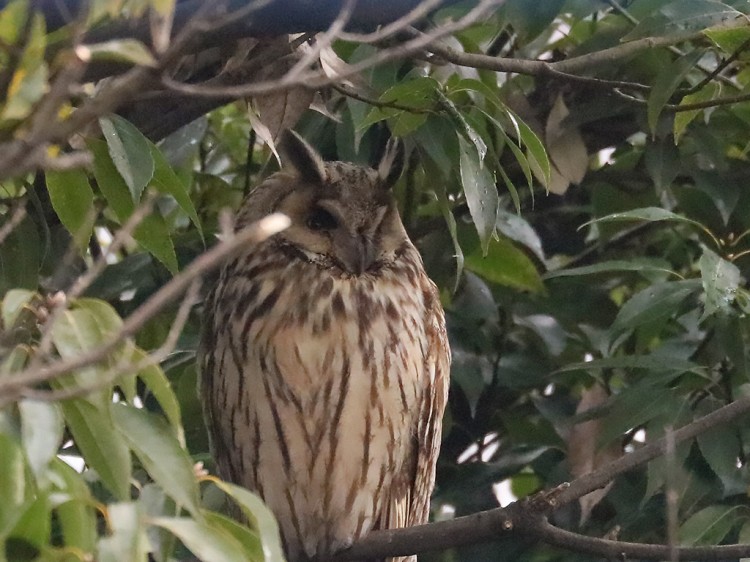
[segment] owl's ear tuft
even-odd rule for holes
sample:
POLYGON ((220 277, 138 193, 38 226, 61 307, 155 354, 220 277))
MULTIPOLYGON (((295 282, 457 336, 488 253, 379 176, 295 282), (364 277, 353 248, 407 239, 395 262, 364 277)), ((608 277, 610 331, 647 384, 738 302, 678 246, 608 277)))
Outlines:
POLYGON ((282 133, 278 147, 282 157, 282 167, 293 169, 300 178, 311 183, 321 184, 325 182, 327 177, 324 162, 318 153, 300 136, 294 131, 287 129, 282 133))
POLYGON ((403 144, 394 138, 390 138, 387 144, 377 169, 383 188, 390 189, 396 182, 402 174, 404 165, 404 149, 403 144))

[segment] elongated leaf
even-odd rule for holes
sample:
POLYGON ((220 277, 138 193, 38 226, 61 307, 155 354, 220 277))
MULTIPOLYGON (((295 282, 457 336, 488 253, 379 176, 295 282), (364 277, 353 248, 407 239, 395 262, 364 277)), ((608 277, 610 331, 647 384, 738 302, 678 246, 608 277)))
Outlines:
POLYGON ((456 274, 454 288, 454 293, 458 288, 463 270, 465 261, 464 254, 458 239, 457 226, 456 221, 451 209, 445 190, 442 189, 437 192, 438 202, 440 209, 447 226, 453 245, 456 262, 456 274))
POLYGON ((657 36, 678 37, 700 31, 720 23, 733 20, 742 15, 737 10, 724 3, 714 0, 675 0, 641 21, 634 29, 622 39, 627 41, 650 36, 657 36))
POLYGON ((149 141, 149 145, 154 163, 155 167, 154 174, 151 184, 157 190, 161 193, 171 195, 185 214, 190 218, 202 238, 203 234, 201 223, 194 205, 190 198, 187 188, 174 171, 158 148, 149 141))
POLYGON ((120 404, 112 404, 112 416, 121 435, 126 440, 149 474, 177 503, 182 505, 195 516, 199 515, 198 489, 191 459, 179 442, 163 418, 140 409, 120 404))
POLYGON ((257 533, 253 530, 240 524, 227 516, 221 514, 210 512, 204 514, 207 523, 213 527, 229 533, 241 546, 246 560, 255 560, 262 561, 267 560, 264 555, 261 541, 257 533))
MULTIPOLYGON (((436 91, 443 105, 458 126, 457 131, 459 138, 464 137, 470 141, 474 145, 478 159, 478 164, 480 168, 484 166, 484 161, 488 149, 487 144, 475 128, 470 125, 465 115, 459 111, 455 104, 438 89, 436 91)), ((462 153, 466 150, 462 145, 461 151, 462 153)))
POLYGON ((487 167, 482 165, 475 149, 459 134, 458 139, 460 147, 460 166, 461 180, 469 209, 481 242, 483 252, 486 256, 491 238, 495 231, 499 200, 493 176, 487 167))
POLYGON ((148 551, 149 547, 141 514, 137 503, 125 503, 112 504, 108 506, 107 511, 109 525, 112 531, 111 535, 100 540, 98 546, 98 560, 102 562, 120 562, 124 561, 133 562, 145 562, 148 558, 148 551))
POLYGON ((19 315, 35 296, 36 292, 23 289, 12 289, 6 293, 2 300, 2 320, 4 329, 10 329, 14 324, 19 315))
POLYGON ((507 239, 503 237, 498 240, 492 240, 485 255, 476 251, 466 256, 466 268, 492 282, 536 293, 544 293, 544 287, 538 272, 533 262, 528 258, 526 254, 507 239))
POLYGON ((55 456, 62 441, 63 433, 63 421, 61 413, 57 405, 33 400, 23 400, 17 403, 21 417, 23 447, 30 466, 37 479, 41 479, 46 472, 50 462, 55 456))
POLYGON ((0 498, 3 498, 0 502, 0 544, 15 525, 21 513, 21 508, 24 504, 26 499, 26 478, 22 449, 7 435, 0 433, 0 498))
POLYGON ((148 140, 135 127, 122 117, 114 115, 110 117, 101 118, 99 122, 107 144, 110 156, 116 168, 126 184, 135 203, 139 202, 144 189, 152 179, 154 172, 154 162, 148 140))
POLYGON ((26 118, 32 112, 35 105, 48 90, 48 66, 44 59, 46 44, 46 31, 44 18, 38 12, 32 15, 32 21, 28 34, 28 38, 17 66, 14 70, 7 88, 5 104, 0 112, 0 120, 20 120, 26 118))
POLYGON ((65 420, 86 464, 97 472, 103 482, 116 498, 123 500, 129 498, 131 470, 131 460, 129 450, 124 440, 115 429, 108 411, 102 410, 83 399, 75 399, 63 402, 62 407, 65 420))
POLYGON ((588 275, 607 273, 634 272, 649 273, 664 273, 678 277, 680 275, 666 267, 669 264, 660 260, 653 260, 646 258, 642 259, 634 259, 629 261, 619 260, 606 261, 587 266, 550 271, 543 276, 546 279, 561 277, 588 275))
POLYGON ((625 330, 634 328, 643 324, 672 316, 678 311, 678 307, 687 297, 696 292, 700 286, 698 280, 688 280, 686 281, 678 281, 657 283, 650 286, 636 294, 622 306, 610 330, 611 334, 618 334, 625 330))
MULTIPOLYGON (((135 205, 125 182, 115 166, 103 142, 94 139, 88 142, 88 147, 94 156, 94 174, 99 188, 120 222, 125 222, 134 211, 135 205)), ((148 251, 168 268, 172 272, 177 272, 178 266, 174 246, 166 224, 161 216, 154 212, 146 217, 135 230, 133 237, 148 251)))
POLYGON ((59 459, 54 459, 51 465, 52 469, 63 484, 61 491, 67 496, 66 500, 56 506, 57 515, 61 525, 65 546, 78 549, 84 553, 93 554, 95 548, 97 536, 97 522, 94 510, 94 504, 90 491, 83 478, 75 470, 59 459))
POLYGON ((544 264, 545 258, 541 240, 531 225, 522 217, 515 213, 509 212, 503 209, 498 209, 497 227, 498 231, 507 237, 521 244, 533 252, 536 257, 544 264))
MULTIPOLYGON (((173 391, 169 381, 161 368, 157 365, 153 365, 138 372, 138 377, 142 380, 151 394, 155 397, 170 423, 178 438, 182 446, 184 446, 184 436, 182 432, 180 405, 173 391)), ((132 353, 132 362, 137 363, 146 358, 146 353, 139 349, 134 349, 132 353)))
POLYGON ((142 42, 134 39, 114 39, 112 40, 93 44, 89 44, 85 46, 93 60, 113 61, 151 67, 156 66, 157 62, 153 55, 142 42))
MULTIPOLYGON (((96 348, 104 343, 107 339, 100 326, 95 315, 89 310, 79 308, 66 310, 60 313, 51 329, 52 339, 56 349, 63 358, 70 359, 77 357, 82 353, 96 348)), ((95 387, 106 369, 106 364, 82 368, 73 373, 72 380, 68 378, 61 378, 56 381, 57 385, 68 386, 75 384, 88 387, 95 387)), ((108 388, 104 388, 100 391, 89 396, 90 401, 103 409, 109 401, 111 392, 108 388)))
POLYGON ((626 432, 643 424, 667 412, 678 412, 683 402, 675 397, 671 389, 653 384, 643 384, 625 389, 625 390, 613 399, 611 409, 608 414, 603 420, 602 430, 599 436, 599 445, 603 446, 610 443, 626 432))
POLYGON ((659 117, 670 98, 683 81, 685 77, 694 67, 697 62, 703 55, 702 51, 696 50, 682 57, 674 62, 671 67, 660 72, 655 81, 647 102, 647 111, 648 123, 652 133, 655 134, 659 117))
POLYGON ((49 196, 54 209, 63 224, 70 233, 79 248, 86 249, 92 233, 95 219, 94 195, 86 173, 81 170, 46 171, 46 179, 49 196))
MULTIPOLYGON (((51 534, 51 506, 48 494, 38 494, 29 502, 23 507, 25 508, 21 513, 15 527, 11 532, 14 539, 24 542, 36 549, 42 550, 49 542, 51 534)), ((15 559, 11 553, 10 560, 15 559)))
POLYGON ((105 142, 97 139, 88 139, 87 146, 93 156, 93 172, 99 189, 119 221, 124 223, 135 209, 135 205, 125 182, 115 166, 105 142))
POLYGON ((680 526, 679 533, 680 543, 684 545, 712 545, 719 544, 736 525, 746 519, 743 508, 739 506, 711 505, 695 513, 680 526))
POLYGON ((215 479, 214 484, 231 497, 241 509, 243 514, 247 519, 258 531, 260 535, 265 562, 283 562, 284 558, 281 543, 278 525, 275 517, 259 497, 242 487, 215 479))
POLYGON ((161 517, 150 519, 152 524, 165 529, 173 534, 195 555, 204 562, 256 562, 245 557, 245 551, 241 543, 229 532, 221 528, 186 518, 174 518, 161 517))
POLYGON ((380 96, 379 100, 385 103, 395 102, 400 106, 410 107, 421 112, 409 112, 408 110, 389 107, 378 107, 372 108, 365 118, 357 125, 357 129, 361 131, 366 129, 374 123, 388 119, 392 133, 397 136, 401 136, 413 131, 423 124, 427 120, 428 114, 420 111, 435 106, 438 84, 433 78, 425 77, 420 77, 413 80, 404 81, 391 87, 380 96))
POLYGON ((712 233, 705 228, 701 223, 659 207, 647 207, 628 211, 619 212, 595 219, 583 224, 582 227, 592 224, 599 223, 640 220, 650 222, 666 221, 683 223, 695 227, 708 235, 719 245, 712 233))
MULTIPOLYGON (((711 82, 695 93, 684 96, 680 102, 680 106, 686 106, 691 104, 709 101, 718 96, 721 91, 721 87, 720 83, 711 82)), ((686 111, 681 111, 675 114, 673 129, 674 143, 678 144, 687 128, 690 123, 700 114, 706 110, 700 109, 686 111)))
POLYGON ((724 314, 730 314, 741 282, 741 273, 737 266, 721 257, 704 246, 702 255, 698 262, 700 267, 703 286, 705 293, 705 303, 704 318, 718 311, 724 314))
POLYGON ((583 362, 579 362, 568 364, 558 370, 557 372, 566 372, 576 370, 605 369, 619 368, 634 369, 643 369, 667 372, 693 372, 701 374, 705 374, 705 368, 693 362, 671 356, 651 354, 652 355, 636 355, 599 359, 583 362))

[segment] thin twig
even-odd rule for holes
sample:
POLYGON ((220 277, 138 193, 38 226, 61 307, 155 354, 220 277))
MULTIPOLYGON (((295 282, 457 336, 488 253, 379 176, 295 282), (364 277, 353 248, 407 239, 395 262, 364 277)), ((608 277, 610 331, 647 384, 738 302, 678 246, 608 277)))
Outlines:
POLYGON ((156 314, 180 296, 190 285, 196 279, 220 266, 226 258, 243 247, 260 242, 289 226, 289 219, 285 216, 277 213, 266 217, 249 226, 230 238, 222 241, 213 248, 197 258, 135 310, 124 322, 119 332, 102 345, 72 358, 47 365, 28 369, 0 379, 0 407, 14 400, 20 392, 24 389, 104 360, 126 339, 134 334, 156 314))
POLYGON ((137 373, 147 368, 160 363, 165 360, 174 349, 180 334, 186 323, 192 308, 198 299, 201 284, 200 280, 195 280, 189 288, 185 297, 182 301, 164 343, 159 348, 137 363, 132 363, 131 358, 124 355, 115 366, 99 376, 98 380, 92 384, 53 390, 40 390, 29 388, 21 390, 19 394, 24 398, 47 401, 59 401, 86 396, 94 392, 107 388, 115 383, 121 377, 128 374, 137 373))
POLYGON ((26 209, 23 205, 19 205, 13 210, 9 219, 0 228, 0 245, 2 245, 10 234, 16 229, 27 215, 26 209))

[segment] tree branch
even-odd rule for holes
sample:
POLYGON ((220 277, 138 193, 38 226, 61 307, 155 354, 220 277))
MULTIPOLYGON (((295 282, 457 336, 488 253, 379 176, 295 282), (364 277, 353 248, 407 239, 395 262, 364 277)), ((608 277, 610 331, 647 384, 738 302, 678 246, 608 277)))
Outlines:
MULTIPOLYGON (((334 558, 334 562, 342 562, 391 556, 401 556, 497 540, 510 531, 580 552, 610 556, 614 558, 637 557, 656 560, 669 558, 670 546, 619 542, 587 537, 554 527, 546 521, 546 517, 556 510, 594 490, 601 488, 618 476, 664 454, 671 440, 675 445, 693 438, 714 428, 734 421, 750 412, 750 396, 744 396, 676 430, 668 437, 661 438, 615 460, 595 471, 572 481, 571 483, 517 502, 505 508, 499 508, 449 520, 409 528, 383 531, 374 531, 334 558)), ((750 544, 706 547, 676 548, 680 560, 710 559, 715 560, 734 558, 750 554, 750 544)))
POLYGON ((288 226, 289 220, 285 215, 275 214, 268 216, 220 243, 210 250, 199 256, 169 282, 163 286, 129 316, 125 320, 119 332, 103 345, 73 358, 42 366, 29 368, 25 370, 0 379, 0 408, 16 399, 24 389, 104 360, 126 339, 131 336, 156 314, 175 300, 198 278, 222 265, 225 260, 240 248, 262 241, 288 226))

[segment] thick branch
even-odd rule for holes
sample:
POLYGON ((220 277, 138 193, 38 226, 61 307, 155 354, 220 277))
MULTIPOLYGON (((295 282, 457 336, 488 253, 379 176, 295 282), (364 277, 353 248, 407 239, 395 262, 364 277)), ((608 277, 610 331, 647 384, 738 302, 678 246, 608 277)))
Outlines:
MULTIPOLYGON (((636 557, 658 560, 668 558, 669 546, 617 542, 587 537, 555 528, 546 521, 546 516, 560 507, 604 486, 618 476, 664 454, 668 446, 667 438, 661 438, 604 466, 600 469, 574 480, 569 485, 517 502, 506 508, 498 508, 455 519, 402 529, 373 532, 336 557, 335 562, 341 562, 390 556, 406 555, 486 542, 500 539, 504 533, 513 530, 523 535, 577 551, 611 556, 615 558, 636 557)), ((734 421, 750 412, 750 396, 745 396, 674 431, 669 438, 675 444, 689 440, 714 428, 734 421)), ((749 555, 750 545, 733 545, 717 547, 677 548, 679 560, 726 559, 749 555)))

